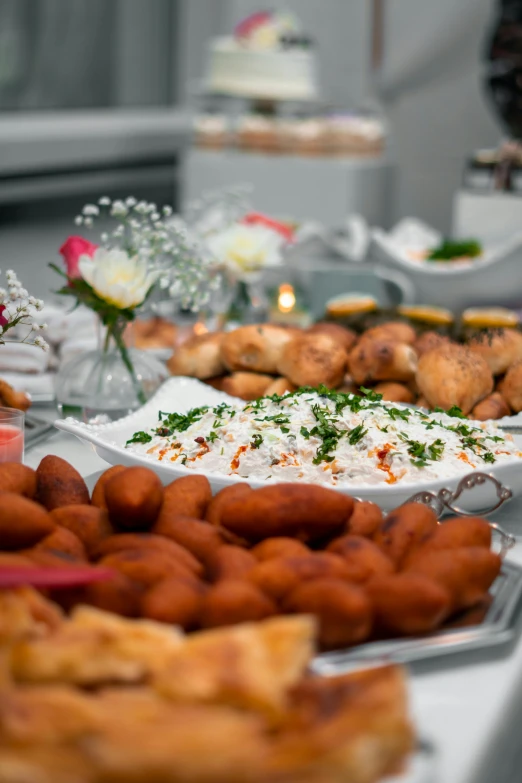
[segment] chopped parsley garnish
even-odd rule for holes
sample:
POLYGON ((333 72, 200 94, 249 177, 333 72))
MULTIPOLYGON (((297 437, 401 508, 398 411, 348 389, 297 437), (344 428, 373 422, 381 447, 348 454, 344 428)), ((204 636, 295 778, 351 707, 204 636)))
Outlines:
POLYGON ((408 422, 410 415, 410 411, 407 409, 401 409, 393 407, 385 408, 385 412, 394 420, 400 419, 408 422))
POLYGON ((160 411, 159 416, 163 426, 161 428, 163 436, 171 435, 175 432, 183 432, 189 429, 190 426, 201 419, 205 413, 209 410, 209 406, 202 406, 202 407, 191 409, 185 414, 172 413, 168 414, 160 411))
POLYGON ((207 440, 212 443, 219 437, 217 433, 213 430, 209 433, 207 440))
POLYGON ((481 455, 482 459, 487 463, 493 463, 497 460, 496 459, 493 453, 488 451, 481 455))
POLYGON ((259 434, 253 434, 251 443, 250 444, 251 448, 255 449, 259 448, 263 441, 263 437, 259 434))
POLYGON ((128 445, 134 443, 147 443, 152 440, 152 436, 144 431, 139 431, 134 434, 125 444, 128 445))
POLYGON ((350 445, 355 445, 367 434, 368 430, 363 428, 363 424, 359 424, 359 425, 355 427, 347 433, 348 439, 350 445))
POLYGON ((425 467, 429 461, 436 461, 441 458, 444 450, 444 443, 441 439, 437 439, 431 444, 422 443, 418 441, 409 440, 402 432, 399 436, 408 446, 407 450, 410 457, 410 462, 417 467, 425 467))
POLYGON ((309 439, 310 437, 310 433, 308 429, 303 426, 302 425, 300 429, 300 433, 305 439, 309 439))

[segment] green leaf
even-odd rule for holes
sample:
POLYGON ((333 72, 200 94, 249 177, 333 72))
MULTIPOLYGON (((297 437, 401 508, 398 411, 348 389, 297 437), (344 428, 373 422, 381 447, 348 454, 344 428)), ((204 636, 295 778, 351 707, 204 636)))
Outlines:
POLYGON ((126 446, 133 443, 147 443, 152 440, 152 436, 148 433, 144 431, 138 431, 126 442, 126 446))

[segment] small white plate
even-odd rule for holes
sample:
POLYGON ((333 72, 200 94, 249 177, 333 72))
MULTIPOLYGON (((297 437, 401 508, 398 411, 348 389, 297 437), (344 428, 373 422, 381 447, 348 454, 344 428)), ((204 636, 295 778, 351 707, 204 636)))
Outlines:
MULTIPOLYGON (((71 418, 54 422, 56 427, 92 444, 99 456, 111 464, 140 465, 152 468, 166 484, 181 476, 193 475, 194 471, 188 468, 159 462, 152 456, 133 452, 125 448, 125 444, 136 431, 148 431, 158 424, 158 412, 185 412, 192 408, 207 405, 216 405, 222 402, 237 404, 238 400, 214 389, 193 378, 175 377, 166 381, 145 405, 130 415, 111 423, 98 425, 87 424, 71 418)), ((396 508, 421 490, 436 493, 445 488, 454 492, 465 474, 457 474, 454 478, 434 480, 421 483, 404 482, 386 486, 352 485, 334 488, 340 492, 377 503, 384 509, 396 508)), ((515 460, 488 467, 488 473, 511 490, 514 496, 522 493, 522 460, 515 460)), ((491 485, 475 486, 472 491, 467 492, 458 504, 467 511, 478 511, 493 506, 491 485)), ((206 473, 214 491, 244 480, 237 476, 211 473, 206 473)), ((257 480, 248 480, 253 489, 266 486, 268 482, 257 480)), ((468 476, 481 471, 470 471, 468 476)))

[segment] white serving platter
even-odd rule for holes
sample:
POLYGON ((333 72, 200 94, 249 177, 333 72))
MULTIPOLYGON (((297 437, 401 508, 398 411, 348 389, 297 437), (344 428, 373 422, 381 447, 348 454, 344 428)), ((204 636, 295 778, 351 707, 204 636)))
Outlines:
MULTIPOLYGON (((166 484, 179 477, 194 474, 192 469, 170 463, 162 463, 152 456, 136 453, 125 448, 126 443, 136 431, 149 430, 158 424, 158 411, 183 413, 194 407, 206 405, 216 405, 222 402, 237 403, 237 399, 218 391, 192 378, 177 377, 167 380, 146 404, 128 416, 113 422, 102 424, 89 424, 70 418, 55 421, 55 427, 71 434, 92 445, 99 456, 110 464, 139 465, 151 467, 166 484)), ((464 488, 472 491, 461 492, 463 476, 485 476, 479 471, 471 471, 467 474, 459 474, 455 477, 418 483, 408 482, 382 486, 362 485, 355 484, 335 488, 343 493, 378 503, 385 510, 397 507, 420 492, 436 495, 445 490, 447 494, 458 493, 458 506, 468 512, 485 512, 491 510, 509 497, 522 494, 522 460, 515 460, 491 466, 486 474, 495 481, 473 481, 464 488), (508 491, 502 499, 498 493, 500 484, 508 491), (497 497, 492 490, 492 486, 496 487, 497 497)), ((232 475, 206 473, 214 492, 245 479, 232 475)), ((247 480, 253 488, 259 488, 270 483, 262 480, 247 480)))

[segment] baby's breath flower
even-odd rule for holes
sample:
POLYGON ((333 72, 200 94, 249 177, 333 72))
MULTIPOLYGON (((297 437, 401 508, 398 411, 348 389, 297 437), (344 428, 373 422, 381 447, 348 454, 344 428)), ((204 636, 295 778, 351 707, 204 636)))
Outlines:
POLYGON ((108 196, 103 196, 98 199, 98 204, 101 206, 110 206, 111 204, 111 200, 108 196))
POLYGON ((131 196, 125 200, 125 203, 128 208, 130 208, 134 207, 137 203, 137 201, 135 197, 131 196))
POLYGON ((112 203, 110 214, 115 217, 125 217, 128 213, 128 209, 122 200, 117 200, 112 203))
POLYGON ((82 211, 84 216, 98 216, 100 212, 99 207, 96 205, 92 204, 88 204, 84 206, 82 211))
POLYGON ((79 215, 75 217, 74 221, 75 225, 79 226, 83 225, 84 218, 80 215, 79 215))
POLYGON ((39 347, 45 352, 49 351, 49 346, 47 342, 42 338, 38 336, 34 340, 34 345, 38 346, 39 347))
POLYGON ((92 227, 93 225, 93 221, 92 217, 85 217, 84 220, 84 225, 87 227, 92 227))

